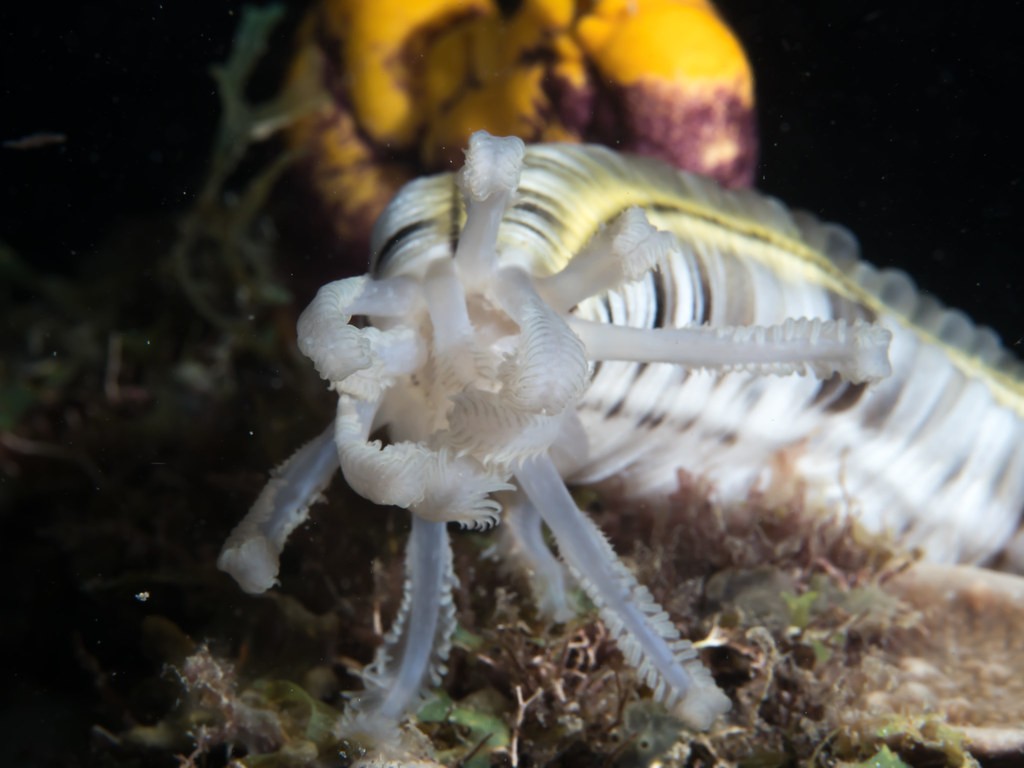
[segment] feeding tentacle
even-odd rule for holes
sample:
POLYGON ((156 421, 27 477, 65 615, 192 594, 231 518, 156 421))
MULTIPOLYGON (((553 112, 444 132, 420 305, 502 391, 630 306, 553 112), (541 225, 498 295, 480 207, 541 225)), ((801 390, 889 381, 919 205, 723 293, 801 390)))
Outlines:
POLYGON ((548 306, 535 290, 529 276, 519 268, 506 268, 499 272, 496 289, 503 309, 520 327, 520 337, 515 352, 501 364, 498 374, 502 384, 501 396, 511 407, 544 414, 560 413, 568 407, 574 407, 585 390, 588 374, 585 346, 562 317, 548 306))
POLYGON ((414 281, 401 277, 378 280, 364 275, 333 282, 321 287, 313 301, 300 316, 297 328, 297 342, 301 352, 312 360, 321 378, 338 383, 356 372, 391 359, 398 364, 394 372, 406 372, 413 363, 408 352, 396 361, 393 351, 389 357, 379 341, 385 335, 378 331, 376 337, 349 324, 354 315, 372 315, 384 317, 401 317, 410 314, 418 302, 418 287, 414 281))
POLYGON ((563 433, 571 411, 567 410, 553 414, 548 414, 511 407, 500 394, 468 388, 452 399, 453 407, 448 419, 449 431, 444 437, 446 443, 461 454, 477 456, 483 463, 503 466, 516 464, 526 458, 547 452, 551 446, 563 433))
POLYGON ((307 517, 310 506, 322 498, 321 494, 338 468, 339 462, 333 439, 334 425, 302 447, 272 473, 271 477, 249 512, 230 534, 217 561, 217 567, 232 576, 246 593, 260 594, 276 584, 280 554, 288 537, 307 517))
POLYGON ((477 372, 474 356, 474 330, 469 317, 466 301, 466 294, 452 261, 445 259, 433 262, 428 268, 423 287, 432 328, 432 359, 436 380, 433 389, 445 392, 455 391, 475 381, 477 372))
POLYGON ((355 371, 342 380, 334 380, 331 387, 337 392, 351 395, 362 400, 373 401, 379 400, 385 391, 391 387, 398 376, 412 373, 421 368, 426 359, 426 349, 419 334, 409 327, 399 326, 383 331, 371 326, 360 330, 361 335, 368 347, 371 357, 370 365, 355 371))
POLYGON ((357 400, 346 395, 340 395, 335 435, 342 471, 349 485, 363 497, 378 504, 410 508, 423 518, 435 521, 456 522, 471 528, 488 528, 496 522, 500 513, 500 506, 489 494, 513 488, 474 460, 453 456, 445 449, 434 450, 422 443, 404 441, 384 446, 381 442, 368 440, 378 405, 357 400))
POLYGON ((602 619, 630 665, 637 669, 638 677, 653 690, 655 698, 664 702, 688 725, 703 730, 709 728, 715 718, 729 710, 731 702, 717 686, 689 641, 682 639, 666 613, 616 556, 604 536, 592 521, 577 508, 552 462, 544 457, 525 462, 515 474, 521 488, 535 505, 556 539, 561 555, 587 594, 598 608, 602 619))
POLYGON ((504 518, 501 533, 504 539, 504 547, 513 560, 518 560, 528 573, 531 589, 540 614, 555 622, 565 622, 574 617, 576 612, 568 600, 564 567, 556 558, 543 538, 541 514, 522 491, 515 493, 515 502, 504 518))
POLYGON ((455 256, 455 261, 467 286, 474 287, 490 279, 497 267, 496 244, 499 224, 519 184, 525 149, 523 141, 516 137, 495 137, 479 130, 471 136, 464 166, 457 178, 467 202, 467 222, 461 234, 455 256))
POLYGON ((787 319, 777 326, 695 326, 672 329, 644 329, 619 326, 573 318, 569 325, 583 339, 590 359, 672 363, 690 368, 720 371, 744 370, 762 375, 804 375, 809 371, 818 378, 825 379, 834 374, 854 383, 877 381, 891 374, 891 366, 887 355, 892 333, 878 324, 814 318, 787 319))
POLYGON ((603 228, 561 271, 537 281, 537 291, 552 308, 564 313, 586 298, 619 288, 628 283, 639 280, 648 272, 659 267, 672 252, 681 250, 682 246, 678 239, 670 233, 655 229, 640 208, 632 207, 623 212, 609 225, 603 228))
POLYGON ((426 691, 439 685, 444 675, 456 621, 452 592, 458 582, 452 567, 452 553, 445 523, 428 521, 414 514, 406 554, 406 574, 403 596, 397 617, 376 652, 373 662, 362 671, 364 691, 353 695, 340 728, 344 735, 370 734, 383 735, 420 702, 426 691))

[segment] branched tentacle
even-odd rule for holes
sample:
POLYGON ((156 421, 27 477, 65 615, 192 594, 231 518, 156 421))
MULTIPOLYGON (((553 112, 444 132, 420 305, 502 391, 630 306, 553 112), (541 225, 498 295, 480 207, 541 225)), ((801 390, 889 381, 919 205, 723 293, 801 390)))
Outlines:
POLYGON ((372 361, 368 344, 358 330, 349 325, 352 316, 351 307, 362 293, 370 278, 364 275, 330 283, 321 287, 313 301, 300 316, 297 329, 297 341, 300 351, 311 359, 323 379, 334 381, 343 379, 355 371, 369 366, 372 361))
POLYGON ((424 284, 424 291, 432 327, 432 346, 435 375, 441 380, 442 391, 455 391, 475 381, 477 377, 474 330, 469 318, 465 291, 451 260, 439 260, 430 265, 424 284))
POLYGON ((566 575, 564 567, 553 554, 544 540, 542 530, 542 519, 537 509, 522 492, 516 492, 514 505, 506 513, 501 530, 506 556, 519 562, 529 576, 531 589, 538 609, 541 615, 554 622, 564 622, 570 620, 576 613, 568 598, 566 587, 566 575))
POLYGON ((478 131, 471 136, 465 164, 458 177, 467 205, 467 220, 460 237, 455 256, 455 261, 467 285, 473 287, 480 285, 492 278, 497 266, 497 252, 496 247, 499 224, 519 184, 525 148, 523 142, 516 137, 497 138, 478 131))
POLYGON ((600 612, 601 617, 631 666, 635 667, 641 680, 688 724, 699 729, 707 729, 716 717, 729 710, 731 702, 716 685, 689 642, 682 639, 666 613, 617 558, 602 533, 576 506, 553 464, 546 457, 526 461, 516 473, 516 478, 524 492, 537 507, 554 536, 563 559, 600 612))
POLYGON ((378 404, 358 401, 343 394, 339 399, 335 436, 342 470, 347 482, 357 493, 377 504, 409 508, 425 519, 459 523, 467 527, 486 528, 494 524, 500 515, 500 505, 488 496, 492 493, 513 488, 502 479, 488 472, 475 460, 452 456, 446 449, 433 450, 424 444, 405 441, 384 446, 379 440, 368 441, 378 404))
POLYGON ((373 338, 365 330, 349 325, 352 317, 358 314, 373 314, 382 316, 403 315, 411 312, 416 303, 415 283, 405 278, 374 280, 364 275, 330 283, 321 288, 312 302, 300 316, 297 329, 297 343, 301 351, 312 360, 316 369, 323 379, 334 382, 342 381, 357 371, 369 368, 382 358, 382 348, 374 349, 372 345, 373 338))
POLYGON ((334 443, 334 425, 302 447, 272 473, 271 478, 249 512, 230 534, 217 561, 218 568, 232 576, 247 593, 261 594, 277 583, 280 555, 288 537, 307 517, 310 506, 322 498, 322 493, 339 467, 339 462, 334 443))
POLYGON ((342 734, 348 736, 366 733, 375 736, 384 735, 421 701, 426 691, 439 685, 444 675, 456 621, 452 592, 458 583, 452 567, 452 553, 445 524, 414 516, 406 554, 406 575, 402 600, 396 618, 375 655, 373 662, 363 670, 364 691, 353 695, 341 726, 342 734))
POLYGON ((646 273, 659 267, 673 252, 681 250, 682 246, 674 236, 652 226, 642 210, 635 207, 626 210, 592 239, 590 243, 559 272, 536 282, 538 292, 553 309, 564 313, 585 299, 641 279, 646 273))
POLYGON ((350 486, 359 494, 377 504, 407 507, 422 498, 424 491, 420 469, 426 461, 428 451, 422 445, 404 442, 384 447, 379 440, 368 441, 379 402, 363 402, 343 394, 339 398, 336 421, 335 436, 342 472, 350 486))
POLYGON ((426 359, 426 348, 419 334, 410 328, 401 325, 384 331, 371 326, 360 331, 370 351, 371 363, 366 367, 354 372, 342 380, 332 382, 332 388, 340 394, 347 394, 365 401, 378 401, 394 383, 397 377, 413 373, 422 367, 426 359))
POLYGON ((646 329, 622 327, 573 318, 569 324, 583 340, 590 359, 672 363, 694 369, 709 369, 718 372, 741 370, 766 375, 811 375, 824 379, 834 374, 854 383, 876 381, 889 375, 892 370, 887 356, 892 333, 880 325, 858 321, 810 319, 789 319, 780 325, 765 326, 713 327, 705 326, 670 329, 646 329))
POLYGON ((515 489, 506 480, 509 474, 505 471, 489 471, 474 459, 454 456, 446 450, 431 454, 431 461, 424 467, 425 477, 425 492, 423 498, 410 507, 416 515, 429 520, 458 523, 465 528, 483 530, 494 526, 500 520, 501 504, 492 498, 491 494, 515 489))
POLYGON ((503 385, 502 398, 513 408, 545 414, 560 413, 577 402, 586 387, 588 373, 585 346, 567 324, 564 318, 550 308, 536 292, 528 275, 520 269, 510 268, 501 271, 498 284, 498 296, 505 311, 519 324, 521 331, 516 351, 499 366, 498 376, 503 385))
POLYGON ((453 407, 448 419, 449 431, 444 438, 446 443, 461 454, 477 456, 485 465, 495 464, 503 466, 517 463, 526 458, 547 452, 561 434, 569 412, 565 411, 552 414, 538 413, 509 406, 501 394, 472 389, 467 389, 453 398, 453 407))

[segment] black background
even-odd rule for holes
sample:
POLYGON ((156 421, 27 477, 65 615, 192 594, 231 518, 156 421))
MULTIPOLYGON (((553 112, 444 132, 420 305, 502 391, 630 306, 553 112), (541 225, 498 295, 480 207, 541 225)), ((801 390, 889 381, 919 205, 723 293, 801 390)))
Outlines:
POLYGON ((889 2, 728 2, 719 3, 747 48, 757 79, 762 146, 758 185, 787 202, 848 226, 861 240, 864 256, 880 266, 898 266, 948 303, 963 308, 978 321, 997 327, 1006 342, 1021 353, 1024 333, 1022 246, 1024 199, 1024 159, 1020 113, 1024 84, 1024 59, 1020 47, 1021 3, 960 4, 889 2))

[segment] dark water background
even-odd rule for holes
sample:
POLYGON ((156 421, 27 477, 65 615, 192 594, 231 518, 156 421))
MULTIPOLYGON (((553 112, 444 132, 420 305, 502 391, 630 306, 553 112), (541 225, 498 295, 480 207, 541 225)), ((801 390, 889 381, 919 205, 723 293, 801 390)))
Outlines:
MULTIPOLYGON (((1023 12, 1019 1, 974 6, 917 2, 772 2, 728 0, 719 4, 748 50, 757 78, 762 146, 759 186, 788 202, 849 226, 860 238, 867 258, 879 265, 900 265, 945 300, 998 329, 1011 345, 1024 336, 1024 312, 1018 299, 1024 289, 1020 262, 1024 241, 1024 155, 1021 120, 1014 117, 1024 91, 1024 59, 1018 39, 1023 12)), ((67 145, 26 152, 0 151, 0 234, 25 255, 60 268, 75 268, 117 224, 138 214, 181 209, 193 196, 201 180, 218 105, 206 67, 224 58, 237 17, 238 3, 122 2, 86 2, 61 12, 46 4, 6 4, 0 15, 0 53, 3 76, 0 137, 8 139, 43 130, 67 133, 67 145)))
POLYGON ((1021 258, 1024 229, 1024 149, 1019 111, 1024 90, 1024 53, 1017 42, 1024 9, 1019 1, 978 5, 907 2, 770 3, 730 0, 719 4, 746 46, 758 81, 762 158, 759 186, 787 202, 848 226, 860 239, 865 258, 880 266, 899 266, 943 300, 1000 331, 1004 340, 1024 354, 1024 262, 1021 258))

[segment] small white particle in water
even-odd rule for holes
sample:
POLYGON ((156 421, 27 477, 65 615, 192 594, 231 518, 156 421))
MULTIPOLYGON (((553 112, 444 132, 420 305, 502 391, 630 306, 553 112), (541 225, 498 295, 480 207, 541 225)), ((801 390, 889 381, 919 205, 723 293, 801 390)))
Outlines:
POLYGON ((150 597, 150 593, 147 591, 142 591, 135 594, 135 599, 140 602, 146 602, 150 597))

